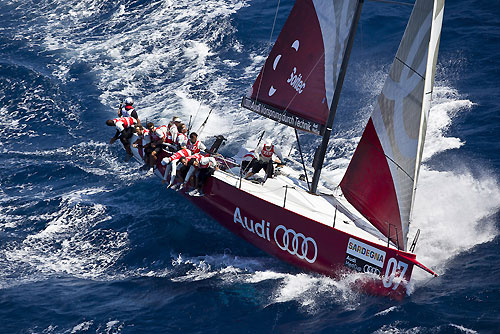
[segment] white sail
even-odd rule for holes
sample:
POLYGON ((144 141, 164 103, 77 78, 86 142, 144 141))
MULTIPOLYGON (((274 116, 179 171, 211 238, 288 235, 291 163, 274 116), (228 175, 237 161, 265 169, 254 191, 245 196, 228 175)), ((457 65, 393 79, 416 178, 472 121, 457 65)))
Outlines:
POLYGON ((406 249, 409 224, 416 182, 420 165, 428 115, 430 104, 444 8, 444 0, 416 0, 413 10, 389 74, 361 140, 341 184, 345 196, 370 222, 402 249, 406 249))

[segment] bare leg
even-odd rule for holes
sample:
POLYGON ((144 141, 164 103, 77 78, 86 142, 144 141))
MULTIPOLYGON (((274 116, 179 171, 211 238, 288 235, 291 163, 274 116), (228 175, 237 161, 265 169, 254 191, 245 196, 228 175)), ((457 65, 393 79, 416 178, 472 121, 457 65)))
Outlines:
MULTIPOLYGON (((168 175, 170 174, 171 168, 172 168, 171 163, 168 163, 166 166, 164 174, 164 180, 163 178, 162 183, 165 183, 168 175)), ((168 186, 167 187, 168 189, 168 186)))
POLYGON ((171 169, 170 180, 168 187, 171 187, 175 179, 176 175, 176 160, 173 160, 169 166, 171 165, 171 169))
POLYGON ((153 151, 150 156, 149 163, 150 167, 153 168, 155 166, 157 158, 156 156, 156 152, 154 151, 153 151))

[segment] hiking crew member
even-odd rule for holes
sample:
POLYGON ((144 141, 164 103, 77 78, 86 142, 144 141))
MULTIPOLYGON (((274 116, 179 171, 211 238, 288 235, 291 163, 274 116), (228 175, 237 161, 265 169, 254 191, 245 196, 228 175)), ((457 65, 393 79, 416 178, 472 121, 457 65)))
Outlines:
POLYGON ((162 144, 166 141, 167 135, 168 129, 167 131, 167 126, 163 125, 155 128, 153 123, 149 122, 147 125, 147 129, 149 130, 149 134, 151 139, 150 143, 146 145, 145 150, 145 154, 149 157, 144 160, 148 162, 141 168, 144 170, 152 169, 156 165, 157 155, 162 151, 162 144))
POLYGON ((120 107, 118 111, 118 116, 121 117, 132 117, 136 119, 137 123, 137 124, 141 125, 141 123, 138 117, 138 115, 134 107, 133 106, 134 101, 131 97, 127 97, 124 101, 125 107, 122 108, 121 104, 120 107))
POLYGON ((187 132, 187 128, 185 124, 181 123, 177 128, 178 128, 178 134, 176 140, 177 149, 179 150, 185 148, 187 148, 188 139, 186 134, 187 132))
POLYGON ((196 155, 190 155, 192 156, 185 157, 181 157, 178 161, 182 164, 177 167, 178 171, 177 175, 182 183, 179 183, 176 188, 175 184, 172 188, 176 190, 184 186, 189 181, 186 177, 189 170, 192 165, 192 160, 196 159, 196 155))
POLYGON ((275 155, 277 156, 281 163, 283 160, 281 153, 278 148, 271 143, 271 141, 266 141, 263 145, 258 151, 258 158, 253 164, 252 169, 244 178, 248 178, 257 173, 263 168, 266 172, 266 178, 272 178, 274 172, 272 156, 275 155))
POLYGON ((166 141, 166 143, 175 145, 177 138, 178 133, 179 133, 178 127, 182 122, 180 118, 175 116, 174 116, 167 126, 168 128, 168 133, 166 141))
MULTIPOLYGON (((196 161, 200 162, 198 161, 203 157, 202 155, 198 153, 199 154, 194 154, 186 158, 187 160, 185 171, 186 173, 183 178, 183 184, 182 182, 181 188, 183 188, 187 187, 191 177, 194 176, 193 174, 196 170, 198 168, 192 167, 194 162, 196 161)), ((196 183, 196 179, 194 179, 193 185, 196 186, 195 181, 196 183)))
POLYGON ((197 133, 193 132, 189 135, 189 140, 187 143, 186 147, 194 154, 198 153, 201 151, 205 151, 206 149, 205 145, 200 141, 199 142, 197 133))
POLYGON ((200 154, 199 158, 196 158, 189 161, 190 164, 192 164, 185 178, 184 185, 187 185, 187 183, 192 174, 195 173, 195 189, 188 193, 191 196, 204 196, 202 189, 208 177, 212 175, 218 168, 215 158, 202 156, 200 154))
POLYGON ((142 156, 145 161, 149 158, 148 157, 145 153, 144 147, 150 143, 151 141, 151 137, 149 134, 149 130, 142 127, 144 126, 140 125, 136 125, 135 130, 136 130, 136 134, 138 138, 132 145, 133 147, 139 149, 137 150, 143 149, 142 154, 143 152, 142 156))
POLYGON ((107 120, 105 125, 111 126, 115 126, 117 131, 116 131, 115 135, 111 138, 109 143, 112 144, 118 139, 122 142, 127 154, 125 161, 129 161, 132 156, 132 153, 130 147, 130 143, 129 139, 133 136, 135 129, 134 125, 138 121, 132 117, 119 117, 121 118, 116 118, 112 120, 107 120))
POLYGON ((167 188, 170 188, 172 186, 176 176, 177 165, 177 161, 181 159, 183 157, 187 157, 191 155, 191 152, 187 149, 182 149, 177 152, 172 155, 173 156, 163 158, 161 162, 162 165, 166 166, 166 167, 163 178, 162 183, 166 183, 167 175, 170 175, 170 180, 168 185, 167 188))

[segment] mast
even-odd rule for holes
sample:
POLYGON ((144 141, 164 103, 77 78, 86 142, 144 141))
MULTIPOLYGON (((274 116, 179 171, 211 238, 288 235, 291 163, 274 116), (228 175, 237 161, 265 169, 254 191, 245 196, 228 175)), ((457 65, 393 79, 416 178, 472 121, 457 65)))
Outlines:
POLYGON ((310 193, 316 193, 321 171, 325 156, 332 130, 334 120, 346 71, 353 43, 356 30, 360 17, 362 6, 365 0, 358 0, 354 17, 351 25, 349 37, 339 73, 338 79, 329 113, 318 155, 315 160, 314 173, 310 193))

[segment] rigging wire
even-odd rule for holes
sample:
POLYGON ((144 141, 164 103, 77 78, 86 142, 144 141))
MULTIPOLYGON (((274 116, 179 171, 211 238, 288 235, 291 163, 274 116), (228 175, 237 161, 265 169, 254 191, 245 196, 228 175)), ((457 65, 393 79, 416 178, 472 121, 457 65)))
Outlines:
MULTIPOLYGON (((278 0, 278 4, 276 10, 272 28, 268 44, 271 44, 272 38, 274 31, 278 13, 280 5, 280 0, 278 0)), ((256 100, 258 100, 259 92, 260 94, 261 85, 265 68, 266 63, 265 61, 261 72, 261 77, 259 83, 259 85, 256 96, 256 100)))
POLYGON ((304 160, 300 143, 299 138, 298 132, 296 128, 295 131, 295 133, 297 142, 300 155, 302 164, 303 165, 304 173, 307 184, 309 190, 311 189, 310 184, 308 178, 306 167, 304 161, 304 160))
POLYGON ((369 0, 367 1, 377 2, 393 4, 404 5, 410 6, 414 6, 414 3, 410 3, 398 1, 388 0, 369 0))

